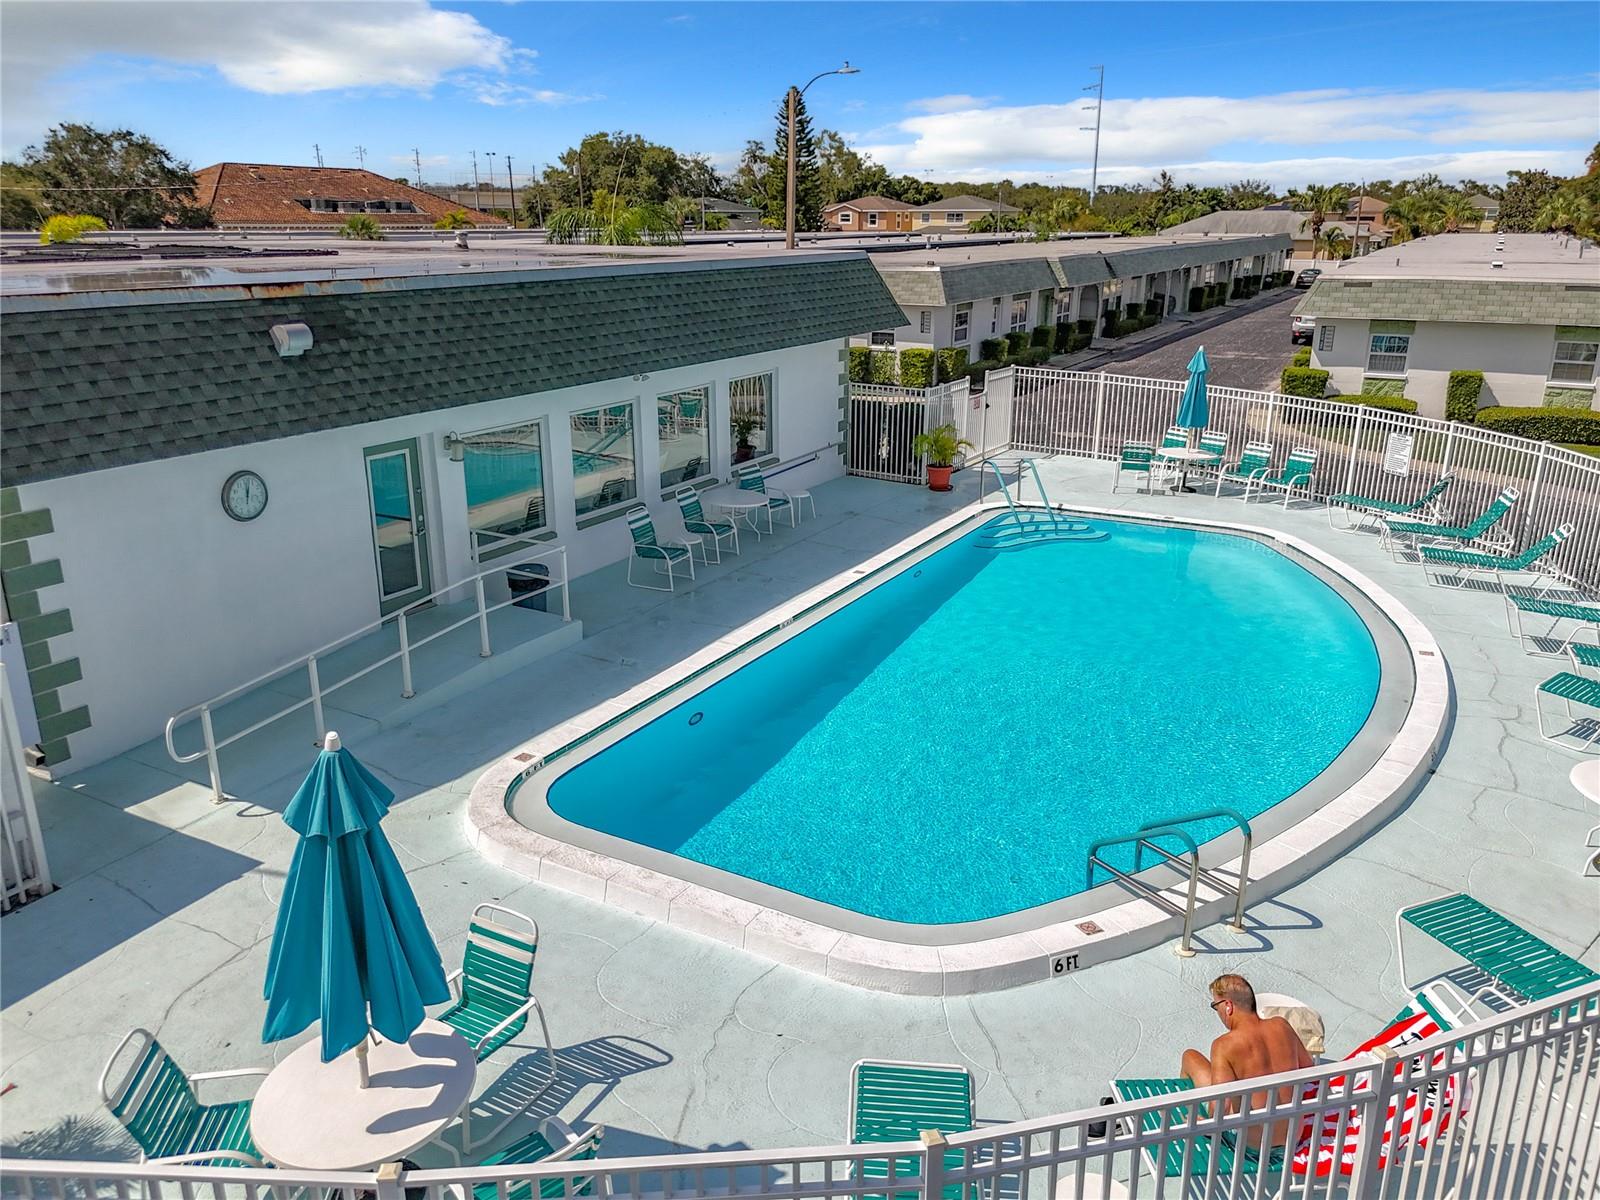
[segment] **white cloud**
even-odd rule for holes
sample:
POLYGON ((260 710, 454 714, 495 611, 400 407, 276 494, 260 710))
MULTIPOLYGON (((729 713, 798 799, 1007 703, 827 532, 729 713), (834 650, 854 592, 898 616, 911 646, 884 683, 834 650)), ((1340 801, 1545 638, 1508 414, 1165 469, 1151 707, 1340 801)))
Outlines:
POLYGON ((933 114, 939 114, 964 111, 982 108, 996 100, 995 96, 980 97, 967 94, 950 94, 941 96, 918 99, 908 102, 907 108, 933 114))
POLYGON ((587 102, 602 97, 571 93, 519 84, 503 78, 480 78, 462 79, 458 84, 479 103, 494 107, 515 107, 530 104, 541 104, 555 106, 587 102))

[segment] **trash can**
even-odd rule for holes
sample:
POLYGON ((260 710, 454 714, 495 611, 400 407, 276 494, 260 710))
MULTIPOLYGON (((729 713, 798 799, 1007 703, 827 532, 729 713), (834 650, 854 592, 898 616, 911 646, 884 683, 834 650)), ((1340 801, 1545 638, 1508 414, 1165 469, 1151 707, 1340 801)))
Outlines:
POLYGON ((507 586, 515 599, 512 606, 543 612, 547 611, 547 591, 550 586, 550 570, 546 563, 530 562, 508 568, 506 572, 507 586))

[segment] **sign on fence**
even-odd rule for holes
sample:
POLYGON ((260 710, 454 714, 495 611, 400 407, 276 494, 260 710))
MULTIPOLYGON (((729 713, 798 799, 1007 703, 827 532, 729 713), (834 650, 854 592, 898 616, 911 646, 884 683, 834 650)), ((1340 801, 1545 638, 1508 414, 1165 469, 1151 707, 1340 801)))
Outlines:
POLYGON ((1385 472, 1403 477, 1409 476, 1415 439, 1413 434, 1392 432, 1388 436, 1382 464, 1382 468, 1385 472))

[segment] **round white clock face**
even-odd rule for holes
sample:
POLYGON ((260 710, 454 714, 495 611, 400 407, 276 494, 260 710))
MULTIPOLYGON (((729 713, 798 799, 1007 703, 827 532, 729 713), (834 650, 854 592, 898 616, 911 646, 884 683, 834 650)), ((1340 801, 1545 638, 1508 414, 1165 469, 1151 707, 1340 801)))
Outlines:
POLYGON ((268 496, 266 486, 261 476, 253 471, 239 471, 230 476, 222 488, 222 505, 227 515, 238 521, 250 521, 261 515, 267 504, 268 496))

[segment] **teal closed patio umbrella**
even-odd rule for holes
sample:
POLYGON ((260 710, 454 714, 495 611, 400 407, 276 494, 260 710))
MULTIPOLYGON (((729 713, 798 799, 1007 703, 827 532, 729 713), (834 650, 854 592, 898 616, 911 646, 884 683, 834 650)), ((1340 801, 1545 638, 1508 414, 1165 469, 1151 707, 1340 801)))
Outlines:
POLYGON ((264 988, 267 1010, 262 1040, 269 1043, 293 1036, 320 1020, 322 1061, 327 1062, 355 1047, 362 1086, 367 1086, 365 1051, 370 1030, 394 1042, 406 1042, 425 1017, 424 1007, 450 998, 441 960, 401 866, 380 828, 394 794, 340 745, 337 733, 330 732, 314 767, 285 810, 284 821, 301 836, 287 874, 275 927, 264 988))
POLYGON ((1187 365, 1189 374, 1179 404, 1175 425, 1192 430, 1204 430, 1209 418, 1207 388, 1208 361, 1203 345, 1198 348, 1187 365))

